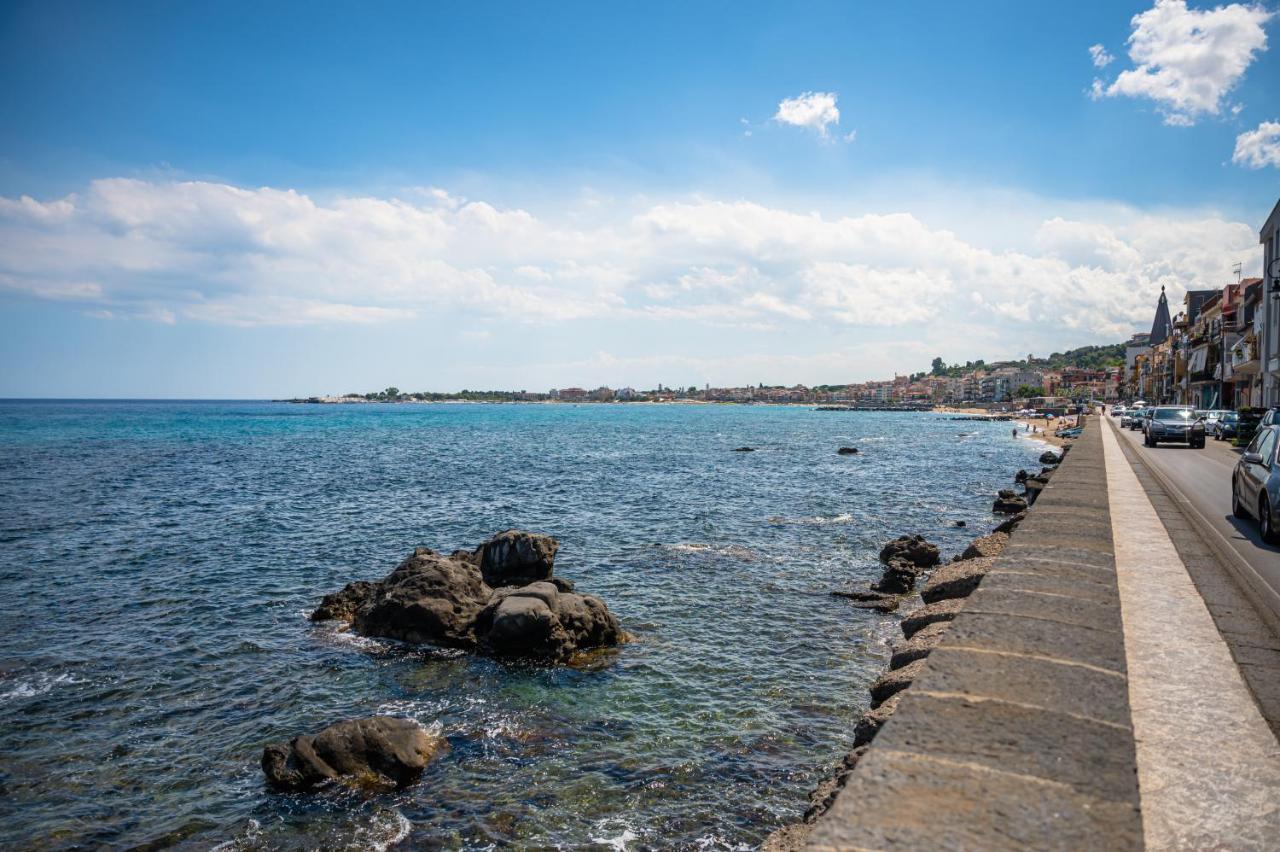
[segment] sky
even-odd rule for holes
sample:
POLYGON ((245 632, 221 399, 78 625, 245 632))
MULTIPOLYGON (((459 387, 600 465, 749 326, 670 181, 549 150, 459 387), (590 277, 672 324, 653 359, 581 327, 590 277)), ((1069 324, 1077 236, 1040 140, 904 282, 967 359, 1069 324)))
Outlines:
POLYGON ((268 398, 374 390, 545 389, 556 387, 845 383, 928 369, 930 361, 992 360, 1120 341, 1149 326, 1162 285, 1176 303, 1186 289, 1218 287, 1261 269, 1258 230, 1280 197, 1280 15, 1277 4, 1157 2, 823 3, 116 3, 0 2, 0 397, 268 398))

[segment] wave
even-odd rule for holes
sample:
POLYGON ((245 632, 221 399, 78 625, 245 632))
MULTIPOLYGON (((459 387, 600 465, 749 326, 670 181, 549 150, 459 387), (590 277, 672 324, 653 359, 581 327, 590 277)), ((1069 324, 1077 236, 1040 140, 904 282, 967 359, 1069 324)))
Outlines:
POLYGON ((850 513, 843 513, 833 516, 812 516, 793 518, 781 516, 773 516, 768 519, 769 524, 789 525, 823 526, 837 524, 846 524, 854 521, 854 515, 850 513))
POLYGON ((87 682, 70 673, 63 673, 55 675, 40 671, 33 676, 19 679, 0 692, 0 703, 34 697, 48 693, 61 686, 81 684, 87 682))

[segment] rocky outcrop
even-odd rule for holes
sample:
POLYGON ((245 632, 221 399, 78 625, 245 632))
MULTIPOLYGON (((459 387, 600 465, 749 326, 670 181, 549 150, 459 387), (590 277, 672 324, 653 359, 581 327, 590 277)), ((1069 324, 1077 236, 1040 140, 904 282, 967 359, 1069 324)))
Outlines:
POLYGON ((879 555, 880 561, 887 565, 892 563, 894 559, 903 560, 916 567, 925 568, 938 564, 940 560, 940 552, 938 546, 930 543, 920 535, 904 535, 886 544, 882 549, 879 555))
POLYGON ((472 551, 456 551, 448 557, 421 547, 380 582, 359 581, 325 597, 311 616, 312 620, 344 619, 359 634, 480 651, 494 655, 556 662, 568 659, 575 651, 621 644, 626 634, 600 598, 575 593, 572 582, 551 576, 558 543, 550 537, 515 530, 501 533, 472 551))
POLYGON ((516 530, 508 530, 495 536, 479 547, 479 565, 483 581, 493 588, 516 585, 518 586, 551 579, 554 560, 559 545, 552 537, 516 530))
POLYGON ((1007 514, 1013 514, 1024 511, 1028 506, 1027 500, 1010 489, 1002 489, 998 492, 997 499, 993 502, 992 511, 996 513, 1007 514))
POLYGON ((386 716, 344 721, 330 726, 313 736, 301 735, 288 742, 265 746, 261 760, 261 766, 269 784, 278 789, 293 791, 306 791, 340 780, 369 785, 402 787, 416 780, 433 757, 445 748, 445 742, 439 735, 429 732, 413 720, 386 716))
POLYGON ((1044 451, 1039 458, 1039 462, 1043 465, 1056 465, 1060 463, 1062 459, 1062 456, 1051 451, 1044 451))
POLYGON ((841 447, 836 451, 840 455, 855 455, 859 453, 858 449, 854 447, 841 447))
POLYGON ((1026 512, 1022 511, 1005 520, 995 527, 993 533, 1000 533, 1011 534, 1026 517, 1026 512))
POLYGON ((916 581, 923 571, 922 568, 903 558, 896 557, 890 560, 884 571, 880 580, 871 586, 871 591, 898 595, 905 594, 913 589, 916 581))
POLYGON ((877 706, 867 711, 855 725, 853 746, 857 748, 869 744, 875 736, 896 710, 902 694, 900 690, 886 699, 877 706))

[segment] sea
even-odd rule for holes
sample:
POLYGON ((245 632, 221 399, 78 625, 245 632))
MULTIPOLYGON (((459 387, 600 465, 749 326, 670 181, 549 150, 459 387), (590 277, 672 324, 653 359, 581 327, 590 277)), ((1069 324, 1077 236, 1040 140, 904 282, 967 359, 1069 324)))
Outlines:
POLYGON ((949 556, 992 527, 991 500, 1019 468, 1034 469, 1043 445, 1011 434, 1010 424, 953 420, 945 414, 818 411, 804 406, 492 404, 295 404, 249 401, 0 401, 0 844, 8 848, 277 849, 750 849, 805 810, 807 792, 847 751, 870 684, 886 664, 898 617, 856 609, 828 593, 876 580, 879 547, 899 534, 923 533, 949 556), (322 596, 353 580, 381 578, 417 546, 468 549, 508 527, 550 534, 561 542, 555 572, 605 600, 635 640, 580 667, 539 667, 361 637, 306 618, 322 596), (394 793, 335 789, 288 795, 267 789, 258 763, 263 746, 349 718, 381 713, 411 717, 440 732, 450 746, 415 785, 394 793))

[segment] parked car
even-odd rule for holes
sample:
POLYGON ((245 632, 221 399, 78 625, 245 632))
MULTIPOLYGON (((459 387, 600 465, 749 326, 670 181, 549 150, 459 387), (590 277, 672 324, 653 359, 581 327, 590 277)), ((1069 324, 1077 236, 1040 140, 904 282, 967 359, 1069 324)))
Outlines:
POLYGON ((1205 410, 1197 411, 1197 415, 1201 417, 1205 422, 1206 431, 1207 435, 1212 433, 1217 422, 1224 416, 1233 413, 1227 410, 1205 410))
POLYGON ((1265 426, 1280 425, 1280 407, 1272 407, 1265 411, 1258 426, 1265 426))
POLYGON ((1270 425, 1259 428, 1236 465, 1232 480, 1232 512, 1238 519, 1252 516, 1258 519, 1263 540, 1272 544, 1280 544, 1280 425, 1270 425))
POLYGON ((1215 440, 1220 441, 1226 439, 1234 438, 1237 433, 1237 425, 1239 418, 1238 412, 1227 412, 1211 425, 1207 426, 1207 431, 1213 435, 1215 440))
POLYGON ((1205 425, 1203 419, 1197 417, 1197 412, 1189 406, 1160 406, 1150 410, 1144 431, 1146 447, 1154 447, 1167 442, 1185 443, 1196 450, 1205 446, 1205 425))
POLYGON ((1262 417, 1266 413, 1266 409, 1256 408, 1241 408, 1238 413, 1234 438, 1237 445, 1248 444, 1261 424, 1262 417))

